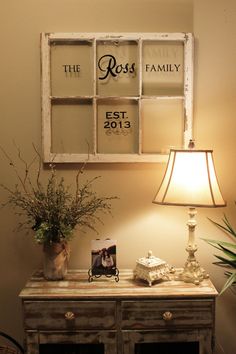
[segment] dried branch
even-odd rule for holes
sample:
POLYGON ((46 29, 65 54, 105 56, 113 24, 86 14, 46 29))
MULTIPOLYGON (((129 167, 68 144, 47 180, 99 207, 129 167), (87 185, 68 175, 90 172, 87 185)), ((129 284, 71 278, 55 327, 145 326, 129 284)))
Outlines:
POLYGON ((82 226, 90 229, 96 231, 95 226, 96 222, 102 222, 100 218, 97 214, 100 212, 105 213, 111 213, 111 201, 117 197, 101 197, 92 189, 93 183, 100 177, 95 177, 80 186, 80 177, 85 168, 85 163, 76 174, 75 181, 74 192, 70 192, 70 186, 67 186, 63 177, 58 178, 55 165, 51 162, 49 177, 44 187, 40 180, 42 169, 41 171, 42 161, 41 156, 34 144, 33 147, 36 155, 29 165, 22 156, 20 149, 17 146, 17 157, 24 166, 25 174, 23 180, 13 161, 1 147, 1 149, 13 168, 17 178, 20 182, 19 187, 17 183, 13 189, 0 184, 3 189, 8 192, 8 199, 4 206, 8 204, 14 206, 15 214, 21 217, 24 216, 25 220, 19 222, 19 228, 25 227, 33 229, 35 231, 34 235, 35 239, 38 243, 59 242, 72 239, 73 231, 77 226, 82 226), (36 178, 32 179, 30 172, 35 159, 38 159, 38 169, 36 178))

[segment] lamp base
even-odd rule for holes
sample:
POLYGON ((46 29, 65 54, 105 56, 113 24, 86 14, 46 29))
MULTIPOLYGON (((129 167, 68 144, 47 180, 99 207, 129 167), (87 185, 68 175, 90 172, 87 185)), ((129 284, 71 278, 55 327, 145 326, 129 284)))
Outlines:
POLYGON ((182 271, 178 276, 178 280, 181 280, 188 283, 193 283, 197 285, 199 285, 202 280, 208 278, 209 278, 209 276, 206 272, 200 265, 198 261, 196 260, 195 253, 197 250, 197 246, 195 243, 195 238, 194 231, 195 233, 195 228, 197 224, 195 219, 195 215, 197 214, 195 207, 190 207, 188 213, 189 215, 189 219, 187 223, 188 227, 189 235, 188 244, 186 248, 186 250, 188 253, 188 257, 184 267, 182 271))
POLYGON ((201 267, 194 254, 195 253, 197 249, 196 244, 194 247, 190 246, 186 247, 186 251, 190 253, 183 269, 179 275, 178 276, 178 280, 181 280, 188 283, 194 283, 195 285, 199 285, 202 280, 205 279, 209 278, 209 274, 201 267))
POLYGON ((200 268, 199 262, 195 261, 197 262, 186 262, 185 266, 182 272, 178 277, 178 280, 181 280, 187 283, 194 283, 195 285, 199 285, 202 280, 205 279, 209 278, 209 276, 206 272, 201 266, 200 268))

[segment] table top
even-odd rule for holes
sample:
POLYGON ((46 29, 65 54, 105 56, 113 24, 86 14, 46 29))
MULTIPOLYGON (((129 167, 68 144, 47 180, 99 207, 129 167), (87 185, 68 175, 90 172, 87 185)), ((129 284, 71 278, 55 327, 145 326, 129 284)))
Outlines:
POLYGON ((205 279, 198 285, 175 280, 162 281, 155 282, 150 287, 146 281, 139 279, 134 279, 132 270, 128 269, 122 269, 119 275, 119 282, 115 281, 114 277, 108 278, 104 276, 95 279, 91 282, 88 281, 88 271, 84 270, 69 270, 64 280, 58 281, 49 281, 44 279, 42 271, 35 272, 20 293, 19 296, 22 300, 41 300, 52 299, 56 300, 65 299, 76 300, 85 299, 89 300, 94 299, 133 299, 142 298, 151 299, 166 298, 215 298, 218 293, 210 279, 205 279))

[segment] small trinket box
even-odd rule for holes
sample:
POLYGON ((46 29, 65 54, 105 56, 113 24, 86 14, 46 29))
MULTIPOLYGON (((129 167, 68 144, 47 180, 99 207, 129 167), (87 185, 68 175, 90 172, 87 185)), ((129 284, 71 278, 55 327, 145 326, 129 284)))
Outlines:
POLYGON ((136 262, 136 267, 134 271, 134 278, 139 278, 144 280, 148 282, 149 286, 152 286, 152 282, 159 280, 169 280, 170 278, 170 274, 174 272, 173 267, 171 267, 163 260, 152 255, 152 251, 149 251, 147 257, 143 257, 138 259, 136 262))

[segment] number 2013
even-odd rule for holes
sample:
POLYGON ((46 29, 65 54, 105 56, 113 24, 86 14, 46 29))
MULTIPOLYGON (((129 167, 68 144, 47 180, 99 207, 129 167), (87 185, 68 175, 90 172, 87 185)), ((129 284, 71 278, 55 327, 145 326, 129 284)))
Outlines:
POLYGON ((104 129, 109 129, 124 128, 126 129, 131 128, 131 122, 129 121, 105 121, 104 124, 104 129))

